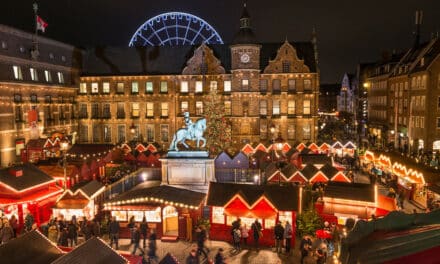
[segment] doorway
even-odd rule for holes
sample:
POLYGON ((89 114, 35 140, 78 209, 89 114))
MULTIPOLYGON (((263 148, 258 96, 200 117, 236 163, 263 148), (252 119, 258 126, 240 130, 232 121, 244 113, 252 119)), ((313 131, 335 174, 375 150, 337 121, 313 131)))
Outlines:
POLYGON ((178 212, 176 208, 172 206, 165 206, 163 210, 163 235, 166 236, 178 236, 178 212))

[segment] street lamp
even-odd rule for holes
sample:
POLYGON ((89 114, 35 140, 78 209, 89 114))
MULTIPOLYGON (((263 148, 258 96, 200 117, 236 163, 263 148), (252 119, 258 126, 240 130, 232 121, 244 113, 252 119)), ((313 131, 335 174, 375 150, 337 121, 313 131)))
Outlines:
POLYGON ((63 162, 64 180, 64 190, 68 189, 67 188, 67 151, 69 146, 69 142, 65 137, 60 143, 61 150, 63 155, 63 162))
POLYGON ((135 127, 134 123, 133 121, 130 127, 129 127, 131 135, 132 135, 132 140, 136 140, 135 139, 136 125, 135 127))

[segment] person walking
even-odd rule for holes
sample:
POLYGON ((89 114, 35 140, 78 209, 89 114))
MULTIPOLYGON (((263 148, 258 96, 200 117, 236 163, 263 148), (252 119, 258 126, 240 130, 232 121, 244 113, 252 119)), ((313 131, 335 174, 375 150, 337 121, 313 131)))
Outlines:
POLYGON ((252 232, 253 230, 253 235, 255 248, 258 252, 259 248, 259 239, 262 238, 262 227, 257 218, 254 222, 251 226, 252 232))
POLYGON ((234 248, 237 252, 241 250, 240 247, 241 236, 241 232, 239 228, 235 228, 237 229, 234 229, 233 240, 234 244, 233 242, 234 248))
POLYGON ((129 220, 129 222, 127 226, 129 228, 130 232, 130 240, 131 240, 130 244, 133 244, 134 243, 134 239, 133 235, 134 237, 135 227, 135 220, 134 216, 131 216, 129 220))
POLYGON ((157 262, 159 262, 158 256, 156 255, 157 245, 156 241, 157 237, 156 234, 155 229, 150 229, 150 233, 148 246, 149 248, 148 253, 148 257, 150 261, 154 259, 157 262))
POLYGON ((26 210, 26 214, 24 224, 25 230, 23 231, 28 232, 30 232, 32 230, 32 226, 34 223, 34 218, 32 214, 31 214, 29 210, 26 210))
POLYGON ((4 244, 8 242, 12 239, 14 238, 14 233, 12 227, 11 227, 8 219, 6 218, 2 220, 3 222, 3 226, 0 232, 0 244, 4 244))
POLYGON ((277 222, 277 223, 274 229, 275 241, 275 249, 277 253, 282 253, 282 244, 284 237, 284 231, 285 231, 282 225, 281 226, 281 222, 277 222))
POLYGON ((77 244, 77 239, 78 233, 77 235, 78 228, 74 223, 73 221, 69 221, 67 228, 68 232, 68 238, 70 246, 71 247, 76 246, 77 244))
POLYGON ((109 224, 109 228, 110 248, 111 246, 111 249, 114 242, 116 246, 116 250, 120 249, 119 248, 118 242, 119 236, 119 232, 120 228, 119 223, 116 219, 114 216, 109 224))
POLYGON ((215 256, 214 260, 214 264, 226 264, 225 259, 226 261, 226 259, 223 254, 223 248, 219 248, 217 254, 215 256))
POLYGON ((284 229, 285 247, 285 252, 286 254, 290 254, 291 245, 291 241, 293 233, 292 225, 288 222, 290 221, 286 221, 285 229, 284 229))
POLYGON ((14 235, 15 238, 17 235, 18 225, 18 221, 15 215, 13 214, 10 219, 9 221, 10 225, 10 227, 13 229, 14 235))
POLYGON ((249 229, 245 223, 241 229, 241 236, 243 240, 245 246, 247 246, 247 240, 249 236, 249 229))
POLYGON ((199 257, 202 253, 204 255, 207 260, 208 256, 206 251, 205 253, 204 247, 205 248, 204 244, 207 237, 206 236, 206 232, 203 227, 204 226, 199 226, 196 231, 197 233, 197 253, 199 257))
POLYGON ((147 247, 146 246, 146 241, 148 237, 147 236, 148 225, 146 221, 146 217, 144 216, 140 225, 140 230, 143 240, 143 248, 147 247))
POLYGON ((132 244, 134 244, 133 251, 132 250, 132 255, 135 255, 137 249, 139 248, 140 238, 141 237, 139 225, 135 224, 133 230, 134 228, 132 240, 132 244))
POLYGON ((48 239, 54 243, 56 244, 57 242, 59 231, 56 222, 56 220, 51 220, 49 223, 48 235, 48 239))

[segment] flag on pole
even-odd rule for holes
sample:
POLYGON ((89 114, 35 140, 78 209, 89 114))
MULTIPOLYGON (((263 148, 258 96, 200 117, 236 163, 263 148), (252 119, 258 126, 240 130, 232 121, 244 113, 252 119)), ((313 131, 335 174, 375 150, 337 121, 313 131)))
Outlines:
POLYGON ((37 15, 36 18, 37 24, 36 22, 37 28, 37 30, 41 30, 44 34, 45 30, 45 29, 48 25, 49 24, 45 22, 42 18, 37 15))

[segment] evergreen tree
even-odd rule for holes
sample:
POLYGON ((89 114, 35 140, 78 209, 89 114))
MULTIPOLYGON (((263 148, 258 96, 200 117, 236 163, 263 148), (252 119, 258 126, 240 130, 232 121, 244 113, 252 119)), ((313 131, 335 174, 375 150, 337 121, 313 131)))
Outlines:
POLYGON ((224 105, 219 94, 218 94, 216 89, 211 89, 210 93, 209 93, 205 107, 205 114, 207 121, 207 130, 206 128, 207 136, 207 147, 211 154, 217 154, 224 150, 228 146, 230 145, 231 139, 231 126, 228 119, 225 116, 225 110, 224 105))

